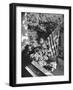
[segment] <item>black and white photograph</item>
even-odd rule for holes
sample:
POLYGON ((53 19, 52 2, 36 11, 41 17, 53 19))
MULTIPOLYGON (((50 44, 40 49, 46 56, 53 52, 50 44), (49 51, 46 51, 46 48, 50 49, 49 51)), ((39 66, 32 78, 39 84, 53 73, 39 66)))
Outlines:
POLYGON ((29 4, 22 4, 12 3, 14 4, 10 4, 10 86, 24 86, 39 85, 58 84, 71 83, 71 7, 67 6, 61 6, 47 5, 29 4))
POLYGON ((22 63, 22 77, 32 77, 47 76, 64 75, 64 15, 62 14, 55 14, 43 13, 23 12, 21 14, 21 47, 22 63))

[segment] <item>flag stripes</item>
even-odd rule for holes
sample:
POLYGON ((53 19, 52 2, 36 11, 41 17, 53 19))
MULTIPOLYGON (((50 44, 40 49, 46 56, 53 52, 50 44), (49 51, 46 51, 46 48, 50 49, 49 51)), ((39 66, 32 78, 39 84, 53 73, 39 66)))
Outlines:
POLYGON ((48 39, 49 43, 48 41, 49 48, 50 57, 51 55, 53 57, 58 55, 58 51, 59 39, 59 30, 56 30, 52 32, 53 33, 49 35, 48 39))

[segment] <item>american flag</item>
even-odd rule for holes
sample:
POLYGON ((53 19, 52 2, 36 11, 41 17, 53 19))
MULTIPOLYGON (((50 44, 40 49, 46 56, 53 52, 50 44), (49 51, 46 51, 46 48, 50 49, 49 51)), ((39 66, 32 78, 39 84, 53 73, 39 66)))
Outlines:
POLYGON ((50 34, 48 38, 49 44, 48 42, 49 46, 49 50, 50 56, 52 56, 53 57, 58 55, 58 51, 59 39, 59 30, 57 29, 53 31, 52 34, 50 34))

